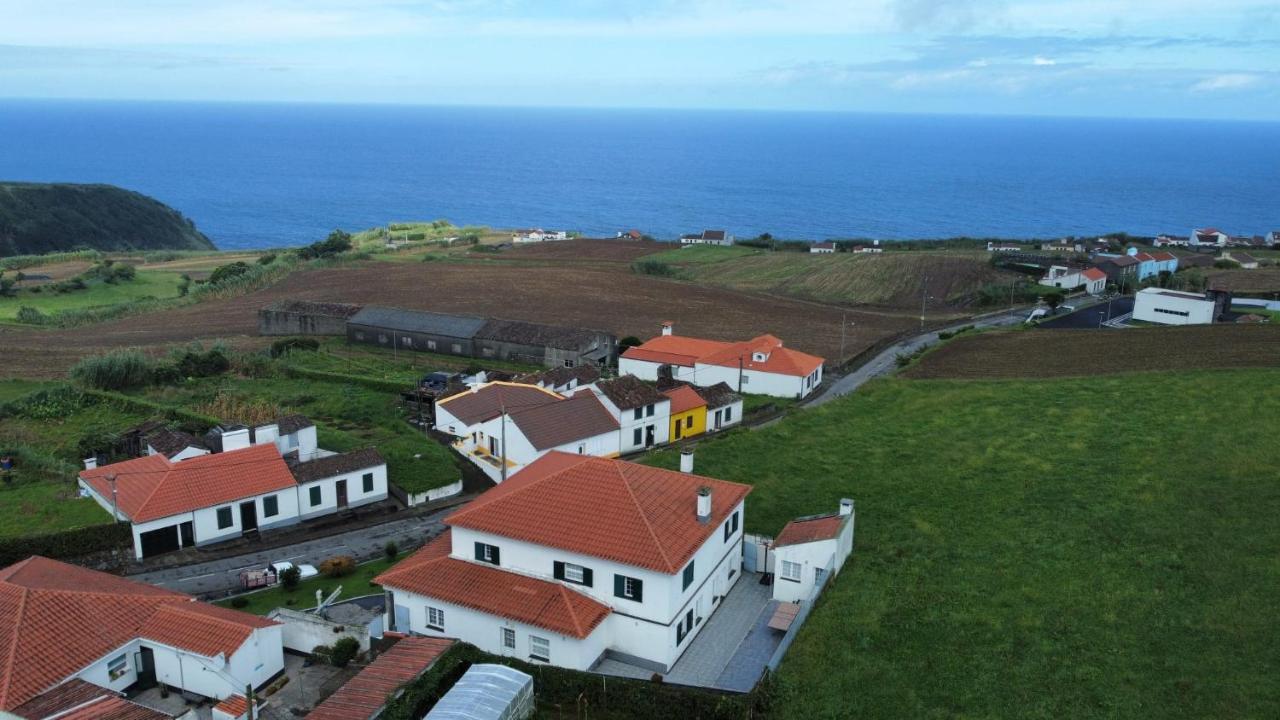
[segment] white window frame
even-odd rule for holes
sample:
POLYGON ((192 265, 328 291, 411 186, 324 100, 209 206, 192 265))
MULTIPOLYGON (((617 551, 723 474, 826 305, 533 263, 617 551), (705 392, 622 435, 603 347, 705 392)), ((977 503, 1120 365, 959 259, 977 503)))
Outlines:
POLYGON ((444 632, 445 615, 444 610, 439 608, 427 606, 427 626, 429 629, 444 632))
POLYGON ((567 562, 564 565, 564 580, 581 585, 585 583, 585 567, 567 562))
POLYGON ((628 576, 623 576, 623 594, 625 598, 634 599, 635 597, 634 579, 628 576))
POLYGON ((529 635, 529 657, 533 660, 543 662, 550 662, 550 639, 533 635, 529 635), (543 646, 545 654, 540 655, 538 649, 539 645, 543 646))
POLYGON ((500 630, 500 640, 502 648, 513 650, 516 648, 516 632, 514 628, 508 627, 502 627, 500 630))
POLYGON ((109 680, 113 682, 125 676, 129 673, 129 669, 127 659, 127 654, 122 654, 108 661, 107 668, 109 680))
POLYGON ((802 564, 784 560, 783 559, 782 563, 780 576, 784 579, 798 582, 801 581, 803 568, 802 564))

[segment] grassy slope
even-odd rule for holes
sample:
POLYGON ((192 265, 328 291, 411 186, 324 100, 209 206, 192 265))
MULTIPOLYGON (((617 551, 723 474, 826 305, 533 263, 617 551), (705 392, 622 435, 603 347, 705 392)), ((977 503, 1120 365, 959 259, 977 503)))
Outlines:
MULTIPOLYGON (((238 609, 263 616, 277 607, 290 607, 297 610, 304 610, 315 606, 315 590, 321 590, 325 598, 340 585, 344 592, 338 597, 340 601, 381 592, 380 588, 370 584, 374 577, 390 567, 393 563, 383 558, 359 565, 352 575, 334 579, 322 575, 300 582, 295 591, 289 592, 278 586, 244 595, 249 604, 238 609)), ((234 607, 230 599, 216 603, 226 607, 234 607)), ((398 559, 406 556, 403 552, 398 559)))
POLYGON ((15 318, 20 307, 33 307, 45 314, 50 314, 63 310, 76 309, 125 303, 147 297, 154 297, 160 299, 174 298, 178 296, 178 286, 181 281, 179 272, 139 271, 135 280, 113 284, 94 282, 87 289, 60 294, 45 289, 39 293, 33 293, 26 289, 19 292, 13 297, 0 297, 0 319, 11 320, 15 318))
MULTIPOLYGON (((781 668, 778 717, 1274 717, 1280 714, 1278 623, 1280 615, 1280 483, 1280 442, 1239 443, 1240 427, 1259 438, 1274 438, 1280 427, 1280 370, 1237 370, 1073 380, 1005 382, 879 381, 849 398, 756 432, 740 431, 698 447, 698 472, 755 484, 746 519, 748 530, 773 534, 792 516, 831 510, 842 495, 857 499, 859 518, 856 553, 813 614, 781 668)), ((670 452, 657 461, 674 466, 670 452)))

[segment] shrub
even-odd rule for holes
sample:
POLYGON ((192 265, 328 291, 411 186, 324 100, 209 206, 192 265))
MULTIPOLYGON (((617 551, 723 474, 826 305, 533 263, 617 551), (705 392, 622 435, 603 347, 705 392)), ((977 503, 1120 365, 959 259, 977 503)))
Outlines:
POLYGON ((657 260, 649 259, 638 261, 631 266, 634 273, 638 274, 662 277, 673 277, 677 274, 675 269, 666 263, 657 260))
POLYGON ((237 609, 246 607, 249 603, 248 599, 242 596, 239 596, 232 599, 231 602, 232 607, 237 609))
POLYGON ((46 323, 47 316, 35 308, 26 306, 21 306, 16 315, 16 320, 21 323, 37 325, 46 323))
POLYGON ((218 285, 238 277, 246 274, 250 272, 251 268, 248 264, 242 261, 238 261, 226 265, 220 266, 213 271, 208 279, 208 283, 212 285, 218 285))
POLYGON ((183 375, 176 365, 169 363, 157 363, 153 369, 152 383, 156 385, 170 385, 175 384, 183 379, 183 375))
POLYGON ((321 645, 314 646, 311 652, 314 658, 318 662, 322 662, 326 664, 330 663, 332 657, 333 649, 330 645, 321 645))
POLYGON ((270 349, 270 354, 272 358, 277 358, 295 350, 304 351, 317 351, 319 348, 319 343, 315 338, 297 337, 290 337, 281 339, 273 342, 270 349))
POLYGON ((269 357, 259 353, 249 353, 235 357, 233 367, 237 373, 244 377, 259 379, 273 377, 276 373, 276 369, 269 357))
POLYGON ((1238 269, 1242 267, 1240 263, 1225 258, 1223 259, 1219 259, 1214 262, 1214 267, 1218 269, 1238 269))
POLYGON ((132 532, 128 523, 111 523, 46 534, 13 538, 0 541, 0 566, 6 566, 34 555, 39 555, 55 559, 73 559, 93 553, 111 550, 122 550, 132 547, 132 532))
POLYGON ((325 560, 320 563, 319 568, 320 572, 326 576, 332 578, 339 578, 352 574, 356 568, 356 563, 353 556, 336 556, 325 560))
POLYGON ((622 351, 628 348, 641 345, 643 342, 640 338, 633 336, 628 336, 623 338, 619 342, 619 351, 622 351))
POLYGON ((280 572, 279 580, 283 588, 287 591, 294 591, 298 587, 300 580, 300 571, 296 566, 292 566, 280 572))
POLYGON ((332 648, 329 660, 334 667, 345 668, 352 660, 356 658, 360 651, 359 642, 355 639, 348 636, 344 636, 335 642, 332 648))
POLYGON ((152 361, 138 349, 119 349, 100 355, 83 358, 70 369, 70 377, 77 382, 93 388, 108 390, 122 390, 144 386, 152 382, 154 375, 154 366, 152 361))
POLYGON ((171 355, 178 370, 185 377, 211 377, 223 374, 230 368, 230 361, 224 348, 218 344, 206 351, 198 344, 194 344, 182 351, 177 351, 171 355))
POLYGON ((326 239, 301 248, 297 252, 298 256, 304 259, 314 259, 331 257, 352 249, 352 235, 340 229, 336 229, 328 235, 326 239))
POLYGON ((259 257, 256 262, 260 265, 268 265, 275 261, 277 257, 277 253, 269 253, 259 257))
POLYGON ((399 554, 398 545, 393 541, 388 541, 384 546, 384 553, 388 561, 394 561, 399 554))

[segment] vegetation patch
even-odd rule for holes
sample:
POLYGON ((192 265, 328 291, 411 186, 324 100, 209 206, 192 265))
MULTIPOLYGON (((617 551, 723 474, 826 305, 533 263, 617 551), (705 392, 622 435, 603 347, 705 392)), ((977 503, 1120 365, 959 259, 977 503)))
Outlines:
POLYGON ((349 574, 339 577, 331 577, 323 574, 299 582, 295 589, 288 590, 279 585, 241 595, 216 603, 225 607, 233 607, 254 614, 265 615, 277 607, 289 607, 296 610, 305 610, 315 606, 315 598, 317 589, 326 597, 340 586, 344 589, 340 600, 382 593, 381 587, 372 583, 373 578, 390 568, 394 561, 383 558, 356 566, 349 574))
MULTIPOLYGON (((1273 682, 1277 662, 1280 526, 1273 520, 1280 503, 1280 442, 1239 443, 1240 427, 1259 439, 1280 433, 1280 369, 1135 374, 1118 377, 1010 382, 881 380, 846 398, 798 414, 757 432, 735 433, 699 442, 697 469, 706 475, 754 484, 745 519, 747 530, 773 536, 792 517, 833 510, 842 496, 856 499, 858 516, 854 555, 819 602, 779 670, 771 718, 854 717, 1265 717, 1280 714, 1280 687, 1273 682)), ((653 461, 674 468, 679 459, 669 451, 653 461)))

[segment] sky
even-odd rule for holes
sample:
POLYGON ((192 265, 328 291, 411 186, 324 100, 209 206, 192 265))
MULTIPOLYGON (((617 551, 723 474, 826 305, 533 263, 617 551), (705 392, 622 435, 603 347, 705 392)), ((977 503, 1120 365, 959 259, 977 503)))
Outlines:
POLYGON ((630 107, 1207 118, 1253 120, 1280 120, 1280 2, 1267 0, 435 0, 0 0, 0 97, 437 104, 448 105, 630 107))

